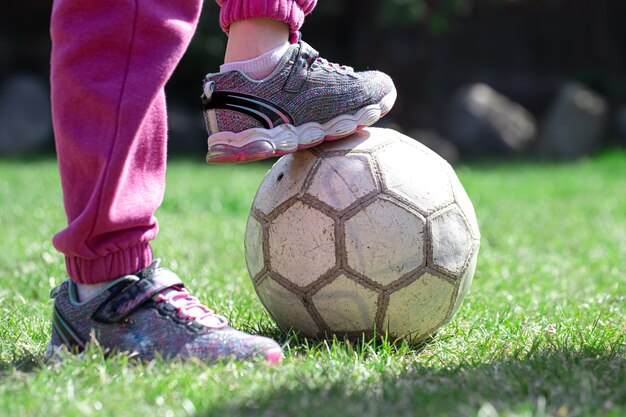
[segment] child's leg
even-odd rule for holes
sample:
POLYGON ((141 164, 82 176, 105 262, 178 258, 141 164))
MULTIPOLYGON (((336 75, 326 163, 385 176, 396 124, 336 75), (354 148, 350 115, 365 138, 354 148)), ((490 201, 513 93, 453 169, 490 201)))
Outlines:
MULTIPOLYGON (((238 63, 255 58, 283 45, 288 46, 290 40, 293 43, 297 42, 297 33, 302 25, 305 15, 311 12, 316 4, 317 0, 268 0, 243 2, 238 0, 217 0, 221 4, 220 19, 223 31, 228 34, 228 40, 226 48, 224 63, 238 63)), ((276 67, 282 54, 274 54, 261 60, 261 65, 276 67)), ((260 70, 260 74, 269 74, 273 68, 259 68, 259 62, 253 62, 252 69, 260 70)), ((249 70, 251 65, 247 65, 244 69, 249 70)), ((259 74, 258 70, 255 75, 259 74)))
MULTIPOLYGON (((74 282, 82 284, 100 283, 145 268, 152 260, 149 242, 157 234, 157 222, 154 213, 162 199, 165 183, 166 135, 166 120, 164 86, 188 45, 198 20, 202 0, 190 0, 182 2, 138 0, 116 0, 105 4, 92 0, 55 0, 51 24, 53 47, 51 65, 52 105, 57 149, 66 210, 69 226, 54 237, 55 247, 65 254, 68 273, 74 282)), ((314 7, 316 0, 224 0, 222 4, 220 20, 225 31, 229 31, 231 23, 250 18, 274 19, 288 25, 291 35, 299 29, 306 14, 314 7)), ((239 41, 234 49, 248 53, 253 48, 264 48, 269 37, 256 36, 256 44, 239 41)))
POLYGON ((231 25, 235 22, 249 19, 260 18, 264 18, 286 23, 289 27, 290 36, 292 43, 297 42, 297 33, 304 21, 304 17, 313 10, 318 0, 217 0, 217 3, 221 5, 220 16, 220 23, 225 33, 229 34, 231 25))
MULTIPOLYGON (((68 226, 54 237, 55 247, 65 254, 70 281, 66 281, 54 292, 53 329, 47 358, 64 347, 80 352, 94 333, 103 348, 137 353, 141 358, 184 356, 194 356, 208 361, 225 357, 245 359, 262 357, 272 363, 280 362, 283 358, 280 346, 270 339, 232 330, 224 318, 214 313, 185 291, 179 278, 153 261, 149 241, 158 233, 154 213, 162 199, 165 183, 166 141, 166 120, 164 86, 189 43, 200 12, 201 0, 115 0, 108 2, 89 0, 56 0, 53 7, 51 30, 53 43, 51 80, 54 127, 68 226), (102 284, 105 288, 81 300, 77 284, 102 284)), ((232 0, 225 3, 244 18, 246 7, 254 3, 254 10, 265 10, 259 17, 276 18, 276 2, 232 0)), ((298 28, 305 11, 293 2, 279 2, 289 7, 288 25, 298 28)))
POLYGON ((387 75, 377 71, 356 72, 350 67, 331 63, 320 57, 317 51, 299 39, 297 32, 304 16, 314 5, 313 1, 275 0, 264 3, 251 1, 224 0, 221 18, 223 28, 229 35, 225 61, 219 73, 210 73, 205 77, 203 103, 206 126, 209 133, 207 163, 233 163, 258 160, 281 155, 317 145, 325 140, 340 139, 376 122, 392 108, 396 97, 396 91, 392 81, 387 75), (270 24, 262 17, 269 17, 276 20, 270 24))
POLYGON ((153 214, 162 200, 165 183, 166 141, 166 113, 163 87, 186 48, 195 29, 201 6, 201 0, 172 1, 118 0, 103 3, 97 0, 55 0, 53 8, 51 26, 52 41, 51 76, 53 116, 65 207, 69 226, 54 237, 55 247, 65 254, 68 274, 75 283, 94 284, 135 272, 151 263, 152 257, 149 242, 157 234, 157 222, 153 214))

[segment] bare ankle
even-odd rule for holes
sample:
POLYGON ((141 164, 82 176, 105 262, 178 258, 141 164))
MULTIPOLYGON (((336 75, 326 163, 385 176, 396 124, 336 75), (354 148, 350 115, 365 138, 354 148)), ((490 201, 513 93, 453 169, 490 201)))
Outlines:
POLYGON ((259 18, 236 21, 230 25, 229 36, 224 61, 226 63, 248 60, 254 58, 287 42, 289 38, 289 26, 283 22, 269 19, 259 18))

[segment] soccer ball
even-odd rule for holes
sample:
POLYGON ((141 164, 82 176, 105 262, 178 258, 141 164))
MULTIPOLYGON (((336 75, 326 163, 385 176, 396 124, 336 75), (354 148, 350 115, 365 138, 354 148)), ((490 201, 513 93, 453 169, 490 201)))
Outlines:
POLYGON ((326 143, 279 159, 264 178, 254 200, 246 228, 245 249, 247 266, 258 296, 280 328, 296 330, 307 336, 320 337, 335 335, 353 337, 388 334, 391 339, 403 338, 413 343, 423 341, 456 313, 469 289, 475 270, 480 234, 472 204, 450 165, 436 154, 411 138, 389 129, 368 128, 340 141, 326 143))

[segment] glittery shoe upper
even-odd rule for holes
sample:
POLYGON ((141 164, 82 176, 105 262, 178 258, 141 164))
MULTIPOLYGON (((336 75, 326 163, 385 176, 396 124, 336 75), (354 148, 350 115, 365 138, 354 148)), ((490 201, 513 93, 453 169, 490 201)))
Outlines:
POLYGON ((209 154, 206 159, 210 162, 237 162, 241 160, 261 159, 271 156, 284 154, 315 145, 324 140, 335 139, 346 136, 363 127, 373 124, 391 109, 395 101, 396 91, 392 80, 386 75, 377 71, 356 72, 350 67, 334 64, 320 57, 317 51, 303 41, 299 41, 288 49, 272 74, 261 80, 254 80, 238 70, 206 75, 202 100, 206 125, 209 132, 209 154), (246 158, 246 146, 249 154, 246 158))
POLYGON ((52 338, 46 356, 50 357, 63 346, 78 354, 93 338, 107 351, 127 352, 146 360, 159 356, 166 358, 183 357, 193 357, 209 362, 222 358, 233 357, 240 360, 258 358, 265 359, 273 363, 282 360, 280 345, 268 338, 251 335, 232 329, 224 317, 217 315, 185 291, 179 277, 171 271, 160 267, 156 260, 152 265, 137 274, 119 278, 114 284, 92 299, 82 303, 77 302, 75 285, 67 280, 53 291, 54 301, 52 338))

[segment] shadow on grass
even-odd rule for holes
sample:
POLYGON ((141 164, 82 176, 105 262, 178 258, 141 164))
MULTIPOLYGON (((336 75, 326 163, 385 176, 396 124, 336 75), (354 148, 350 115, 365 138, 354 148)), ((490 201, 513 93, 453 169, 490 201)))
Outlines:
POLYGON ((376 335, 375 331, 369 334, 364 334, 360 332, 353 334, 338 335, 328 334, 324 337, 305 337, 292 330, 287 331, 272 325, 265 327, 251 327, 244 330, 252 334, 268 337, 276 341, 285 349, 293 353, 305 353, 313 349, 315 350, 321 348, 324 350, 333 349, 343 349, 355 354, 359 357, 364 357, 371 353, 384 349, 388 353, 399 355, 411 353, 416 354, 422 351, 433 339, 438 334, 435 332, 425 340, 418 343, 410 344, 401 339, 391 340, 388 334, 376 335))
POLYGON ((368 377, 357 377, 350 363, 337 366, 337 362, 327 367, 323 362, 313 368, 307 363, 296 363, 290 378, 278 380, 274 386, 262 388, 248 396, 246 401, 226 403, 222 408, 208 410, 199 416, 390 416, 457 416, 480 415, 496 416, 509 413, 516 415, 597 416, 626 414, 626 349, 623 344, 609 349, 562 347, 537 351, 524 357, 505 356, 486 363, 466 363, 447 369, 439 369, 423 366, 417 361, 400 372, 373 371, 368 377))
POLYGON ((37 356, 29 352, 27 352, 20 356, 17 360, 10 362, 0 362, 0 378, 1 378, 15 371, 26 373, 33 373, 39 370, 42 366, 42 360, 41 356, 37 356))

